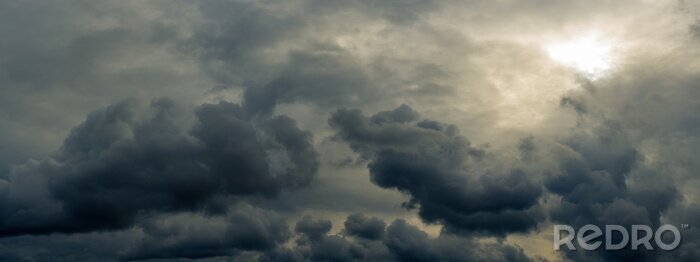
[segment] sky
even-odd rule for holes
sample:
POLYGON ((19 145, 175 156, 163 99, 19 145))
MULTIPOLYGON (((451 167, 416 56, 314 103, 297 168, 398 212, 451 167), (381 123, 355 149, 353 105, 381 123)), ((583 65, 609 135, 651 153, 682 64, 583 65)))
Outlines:
POLYGON ((190 261, 694 261, 700 251, 700 135, 700 2, 688 0, 668 1, 430 0, 150 1, 7 1, 0 1, 0 261, 190 261), (553 226, 558 224, 582 225, 690 225, 681 229, 682 243, 675 250, 553 250, 553 226))

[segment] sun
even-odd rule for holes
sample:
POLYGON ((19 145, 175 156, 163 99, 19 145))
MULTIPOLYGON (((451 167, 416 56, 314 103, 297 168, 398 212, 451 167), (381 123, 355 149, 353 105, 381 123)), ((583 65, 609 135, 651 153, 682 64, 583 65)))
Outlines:
POLYGON ((597 32, 594 32, 583 35, 568 40, 553 42, 545 46, 545 50, 551 59, 566 66, 573 68, 591 79, 596 79, 601 77, 612 68, 613 48, 613 42, 607 39, 597 32))

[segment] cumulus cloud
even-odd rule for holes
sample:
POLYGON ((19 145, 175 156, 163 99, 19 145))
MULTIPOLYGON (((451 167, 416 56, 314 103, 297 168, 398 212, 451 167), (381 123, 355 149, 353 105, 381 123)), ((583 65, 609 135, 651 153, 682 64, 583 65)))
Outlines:
POLYGON ((383 220, 375 217, 368 217, 361 213, 356 213, 347 217, 344 225, 345 233, 352 236, 356 236, 362 238, 374 240, 383 238, 386 225, 383 220))
MULTIPOLYGON (((693 181, 685 174, 697 172, 697 166, 676 162, 678 155, 670 152, 687 152, 685 147, 694 145, 696 134, 688 131, 695 128, 694 117, 680 113, 681 108, 695 107, 696 102, 679 97, 691 95, 694 84, 689 83, 696 77, 691 74, 666 74, 656 73, 647 75, 629 83, 615 76, 610 81, 576 93, 571 98, 577 104, 586 104, 588 110, 583 111, 574 107, 579 117, 577 129, 548 150, 554 155, 543 154, 539 158, 554 159, 557 163, 552 168, 553 172, 547 175, 544 184, 548 191, 561 198, 550 210, 550 219, 558 223, 565 223, 580 226, 586 224, 618 224, 628 227, 634 224, 642 224, 654 226, 670 223, 678 226, 682 224, 674 214, 680 210, 692 210, 692 193, 686 193, 683 184, 693 181), (675 140, 687 141, 685 144, 668 143, 675 140), (657 82, 662 78, 670 84, 657 82), (640 100, 634 99, 641 96, 646 98, 640 100), (623 91, 626 95, 616 95, 623 91), (648 110, 651 106, 658 109, 648 110)), ((682 258, 678 254, 686 251, 665 254, 661 252, 640 252, 623 251, 619 252, 598 252, 596 259, 619 260, 665 260, 668 256, 682 258)), ((679 249, 686 250, 697 242, 689 231, 679 249)), ((578 260, 591 259, 591 254, 573 252, 568 255, 578 260)), ((640 63, 637 68, 629 68, 635 73, 646 70, 654 64, 640 63)))
POLYGON ((338 131, 336 137, 350 144, 352 148, 370 160, 368 166, 373 183, 381 187, 395 189, 407 194, 411 199, 404 205, 414 208, 418 208, 421 218, 430 223, 443 222, 449 229, 502 234, 510 232, 525 232, 535 227, 543 217, 537 207, 538 200, 542 191, 529 175, 518 169, 491 170, 481 173, 471 167, 487 162, 481 162, 489 154, 483 149, 472 146, 466 138, 460 135, 458 129, 454 126, 441 124, 427 120, 416 123, 417 114, 405 105, 393 110, 378 113, 369 118, 365 116, 358 110, 338 110, 328 122, 338 131))
POLYGON ((195 110, 196 122, 188 133, 177 126, 178 111, 173 101, 166 99, 154 100, 146 112, 137 113, 136 101, 126 101, 90 114, 86 120, 72 131, 62 147, 54 156, 42 161, 33 161, 14 169, 2 186, 3 206, 1 229, 2 235, 41 234, 56 232, 83 232, 95 230, 127 228, 142 216, 152 213, 201 210, 216 213, 225 211, 227 203, 241 196, 275 197, 281 190, 303 187, 310 184, 318 169, 317 154, 310 144, 310 134, 297 128, 294 121, 284 116, 262 119, 252 119, 238 105, 227 102, 202 105, 195 110))
POLYGON ((296 224, 296 231, 301 234, 296 247, 292 249, 284 249, 266 253, 260 258, 273 260, 336 261, 473 261, 531 261, 519 247, 498 243, 481 243, 473 239, 448 234, 444 234, 437 237, 429 237, 427 233, 401 219, 397 219, 387 226, 383 220, 376 218, 369 218, 361 212, 348 216, 343 231, 349 235, 330 235, 331 221, 306 216, 296 224), (382 232, 381 236, 367 238, 365 234, 358 234, 358 226, 366 227, 371 225, 373 232, 382 232))
POLYGON ((328 220, 315 218, 307 215, 297 221, 292 234, 288 221, 279 213, 247 205, 237 205, 228 215, 220 217, 210 217, 192 213, 183 213, 176 215, 161 216, 142 222, 136 227, 134 241, 126 238, 127 242, 117 254, 122 260, 179 259, 231 258, 236 260, 277 261, 427 261, 530 261, 521 248, 501 243, 481 243, 475 239, 447 234, 431 237, 425 232, 401 219, 397 219, 387 226, 384 220, 359 213, 348 216, 341 232, 357 232, 358 222, 364 226, 373 225, 373 231, 383 233, 378 237, 368 238, 360 234, 331 234, 332 223, 328 220), (294 244, 289 243, 295 238, 294 244))
POLYGON ((193 215, 183 215, 167 217, 160 220, 146 222, 141 226, 144 236, 133 246, 123 252, 122 258, 129 260, 138 260, 160 258, 201 258, 223 256, 235 256, 244 251, 265 251, 274 249, 288 240, 291 234, 284 219, 279 215, 273 212, 249 206, 238 207, 221 219, 212 218, 193 215))

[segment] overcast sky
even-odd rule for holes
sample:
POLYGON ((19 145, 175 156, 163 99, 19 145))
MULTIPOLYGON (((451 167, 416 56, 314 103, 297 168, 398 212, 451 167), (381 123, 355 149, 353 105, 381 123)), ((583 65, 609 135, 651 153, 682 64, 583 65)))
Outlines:
POLYGON ((700 2, 689 0, 667 1, 553 1, 549 0, 451 1, 308 0, 274 1, 0 1, 0 261, 99 261, 169 259, 264 261, 689 261, 700 258, 700 179, 700 2), (672 251, 553 251, 551 226, 555 224, 581 225, 687 224, 680 247, 672 251))

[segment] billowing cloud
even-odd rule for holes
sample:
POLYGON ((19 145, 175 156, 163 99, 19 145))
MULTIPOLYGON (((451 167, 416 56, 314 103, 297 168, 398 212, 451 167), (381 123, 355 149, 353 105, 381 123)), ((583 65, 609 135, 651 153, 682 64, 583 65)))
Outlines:
POLYGON ((224 212, 228 203, 242 196, 254 196, 271 197, 277 195, 281 190, 299 188, 310 184, 318 169, 317 154, 310 144, 310 134, 297 128, 294 120, 282 116, 253 120, 238 105, 226 102, 202 105, 195 110, 196 122, 189 132, 182 130, 176 123, 179 116, 177 106, 169 99, 154 100, 146 112, 139 112, 134 101, 126 101, 90 114, 86 120, 72 131, 62 147, 54 156, 42 161, 33 161, 13 169, 8 180, 2 184, 3 206, 1 229, 2 235, 41 234, 56 232, 83 232, 97 230, 125 228, 133 224, 140 217, 153 213, 199 210, 216 213, 224 212))
MULTIPOLYGON (((364 214, 359 213, 348 216, 343 230, 348 236, 328 234, 331 223, 326 220, 316 220, 310 217, 306 217, 297 223, 296 230, 302 234, 299 244, 295 250, 297 258, 301 256, 304 260, 319 261, 355 261, 359 260, 382 261, 531 261, 519 247, 497 243, 480 243, 472 239, 448 234, 444 234, 437 237, 429 237, 427 233, 401 219, 397 219, 387 226, 383 220, 376 218, 368 218, 364 214), (358 227, 363 227, 363 231, 358 231, 358 227), (372 232, 369 238, 366 232, 372 232)), ((288 256, 294 253, 287 251, 288 256)))
POLYGON ((249 206, 237 207, 223 219, 217 219, 188 215, 168 217, 162 220, 149 221, 142 226, 144 236, 131 248, 123 251, 122 259, 137 260, 159 258, 201 258, 221 256, 234 256, 245 251, 266 251, 274 249, 286 242, 291 234, 284 219, 273 212, 254 208, 249 206))
MULTIPOLYGON (((635 223, 656 227, 670 223, 678 227, 684 223, 673 215, 680 211, 692 213, 695 194, 686 189, 685 183, 695 183, 688 175, 699 170, 695 165, 678 163, 679 154, 685 154, 698 138, 693 130, 697 127, 695 116, 683 114, 683 108, 697 107, 697 102, 680 97, 693 95, 695 75, 682 73, 676 74, 655 73, 646 75, 630 82, 614 77, 610 81, 573 94, 571 98, 577 104, 585 105, 588 109, 584 111, 574 108, 578 115, 577 129, 546 153, 538 155, 540 159, 552 159, 558 162, 544 181, 545 187, 560 199, 550 210, 550 219, 557 223, 564 223, 579 226, 586 224, 606 225, 617 224, 629 227, 635 223), (669 83, 660 83, 661 78, 669 83), (627 95, 617 95, 623 91, 627 95)), ((683 231, 683 242, 676 253, 623 251, 617 252, 598 252, 596 259, 623 260, 661 260, 676 256, 691 248, 697 240, 689 231, 683 231)), ((641 62, 637 68, 630 68, 628 74, 642 72, 655 65, 641 62)), ((578 260, 590 257, 591 253, 577 252, 569 255, 578 260)), ((685 71, 679 67, 678 72, 685 71)))
POLYGON ((407 194, 411 199, 404 205, 410 208, 418 208, 421 218, 430 223, 444 223, 449 229, 503 234, 514 231, 525 232, 535 227, 543 217, 537 207, 538 200, 542 191, 529 175, 518 169, 476 171, 472 166, 484 163, 483 158, 490 157, 485 150, 472 146, 466 138, 460 135, 456 127, 429 120, 417 121, 418 115, 405 105, 391 111, 380 112, 369 118, 357 110, 338 110, 328 122, 338 130, 337 138, 348 142, 352 148, 370 160, 368 166, 372 181, 380 187, 395 189, 407 194))
POLYGON ((379 239, 383 238, 386 225, 383 220, 379 219, 375 217, 368 217, 363 214, 359 213, 355 213, 347 217, 344 226, 346 234, 362 238, 369 239, 379 239))

